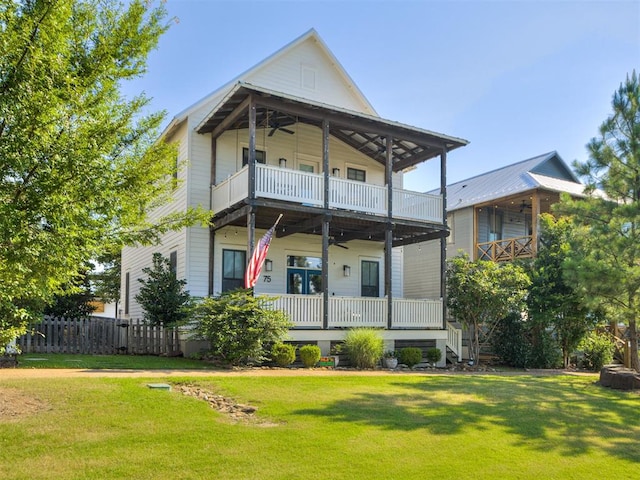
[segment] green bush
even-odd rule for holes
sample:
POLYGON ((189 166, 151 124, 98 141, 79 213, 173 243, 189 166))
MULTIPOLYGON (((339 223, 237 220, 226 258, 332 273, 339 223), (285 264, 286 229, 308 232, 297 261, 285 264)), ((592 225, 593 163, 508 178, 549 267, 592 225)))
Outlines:
POLYGON ((280 342, 287 334, 291 324, 284 312, 267 308, 267 303, 274 299, 262 296, 254 297, 250 290, 239 289, 221 294, 219 297, 208 297, 201 300, 191 311, 191 318, 196 324, 195 330, 197 337, 209 341, 211 345, 211 354, 217 359, 227 364, 236 365, 253 361, 265 361, 269 345, 280 342))
POLYGON ((303 345, 299 350, 301 360, 303 364, 306 368, 312 368, 317 364, 321 357, 321 352, 320 348, 316 345, 303 345))
POLYGON ((432 347, 427 349, 426 353, 426 357, 429 362, 434 365, 440 361, 442 357, 442 351, 436 347, 432 347))
POLYGON ((615 345, 610 335, 593 331, 581 342, 579 349, 583 351, 584 356, 582 366, 585 368, 595 371, 600 370, 603 366, 612 362, 615 345))
POLYGON ((384 341, 379 331, 371 328, 356 328, 348 331, 345 337, 344 344, 351 362, 356 368, 374 368, 383 356, 384 341))
POLYGON ((422 361, 422 352, 420 348, 414 347, 407 347, 400 350, 399 362, 406 365, 411 368, 422 361))
POLYGON ((296 353, 296 348, 294 345, 281 343, 277 343, 272 346, 271 353, 271 358, 278 366, 282 367, 286 367, 290 365, 295 361, 296 353))

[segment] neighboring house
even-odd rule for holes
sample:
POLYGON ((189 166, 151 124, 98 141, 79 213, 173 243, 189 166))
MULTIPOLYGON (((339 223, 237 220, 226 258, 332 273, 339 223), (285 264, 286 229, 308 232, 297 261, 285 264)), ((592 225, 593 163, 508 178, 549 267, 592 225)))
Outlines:
MULTIPOLYGON (((122 306, 125 317, 142 317, 142 311, 135 301, 143 268, 150 265, 154 251, 170 257, 179 278, 185 278, 193 296, 213 295, 242 286, 247 261, 261 236, 283 213, 254 293, 278 296, 274 306, 287 312, 295 326, 290 332, 291 341, 318 344, 326 355, 332 343, 343 340, 346 328, 363 326, 382 327, 387 349, 411 344, 458 349, 458 339, 446 323, 441 292, 410 299, 403 294, 403 246, 428 239, 443 238, 447 233, 442 195, 403 190, 403 172, 433 158, 445 173, 447 152, 468 144, 465 140, 380 118, 315 31, 311 30, 199 102, 175 116, 163 134, 166 139, 179 144, 180 180, 172 203, 153 215, 200 204, 214 211, 211 229, 195 226, 165 235, 158 246, 123 249, 122 258, 122 306)), ((437 252, 433 261, 444 268, 444 258, 437 252)), ((441 174, 443 191, 446 182, 441 174)))
MULTIPOLYGON (((464 251, 473 260, 511 261, 515 259, 534 257, 537 250, 539 230, 538 215, 551 211, 551 205, 558 202, 561 193, 567 193, 574 197, 583 196, 584 186, 558 154, 554 151, 488 172, 447 186, 447 218, 450 231, 446 247, 448 259, 464 251)), ((405 247, 405 265, 404 274, 405 296, 416 298, 438 294, 441 286, 440 267, 434 263, 432 256, 441 248, 436 241, 405 247)))

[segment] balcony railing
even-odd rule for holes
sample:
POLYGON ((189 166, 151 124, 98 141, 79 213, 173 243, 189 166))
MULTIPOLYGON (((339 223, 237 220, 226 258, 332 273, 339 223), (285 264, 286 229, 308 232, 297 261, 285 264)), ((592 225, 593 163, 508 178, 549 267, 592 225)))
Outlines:
POLYGON ((489 242, 477 243, 478 259, 498 262, 505 261, 511 261, 522 258, 531 258, 535 256, 535 249, 532 235, 514 238, 505 239, 489 242))
MULTIPOLYGON (((321 207, 324 203, 323 192, 324 175, 258 164, 256 170, 255 190, 257 198, 267 198, 299 203, 306 205, 321 207)), ((332 177, 329 177, 329 207, 348 210, 382 216, 386 216, 388 209, 388 191, 386 187, 332 177)), ((442 223, 442 196, 433 195, 393 188, 393 217, 398 218, 426 221, 437 223, 442 223)), ((212 187, 212 205, 214 210, 218 211, 226 209, 248 196, 248 166, 244 168, 224 181, 212 187)))
MULTIPOLYGON (((387 318, 387 300, 383 298, 357 297, 345 297, 331 296, 329 299, 328 328, 377 327, 384 328, 388 327, 387 318)), ((442 329, 442 300, 425 300, 394 298, 392 302, 392 328, 438 329, 442 329)), ((295 328, 323 328, 322 313, 322 295, 303 295, 281 294, 271 304, 272 308, 285 311, 289 316, 295 328)))

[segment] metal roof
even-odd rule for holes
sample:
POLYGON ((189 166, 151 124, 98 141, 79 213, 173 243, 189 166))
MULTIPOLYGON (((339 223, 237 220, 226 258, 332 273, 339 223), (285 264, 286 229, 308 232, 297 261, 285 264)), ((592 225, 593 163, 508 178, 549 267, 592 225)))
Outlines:
POLYGON ((449 151, 467 145, 466 140, 437 133, 367 114, 313 101, 242 82, 238 82, 195 129, 199 133, 215 132, 223 124, 225 129, 248 129, 248 109, 237 115, 249 97, 253 97, 257 106, 256 123, 258 127, 268 128, 276 124, 280 127, 292 126, 296 121, 321 127, 323 120, 329 121, 329 134, 382 164, 386 163, 386 139, 389 135, 393 140, 392 149, 393 171, 400 171, 440 155, 444 150, 449 151), (228 117, 232 117, 233 121, 229 122, 228 117))
POLYGON ((579 182, 573 173, 556 152, 553 151, 464 180, 452 184, 447 186, 447 210, 452 211, 516 195, 539 188, 557 192, 566 192, 576 196, 583 195, 584 185, 579 182), (545 166, 551 161, 556 170, 563 173, 564 179, 540 173, 546 171, 545 166))

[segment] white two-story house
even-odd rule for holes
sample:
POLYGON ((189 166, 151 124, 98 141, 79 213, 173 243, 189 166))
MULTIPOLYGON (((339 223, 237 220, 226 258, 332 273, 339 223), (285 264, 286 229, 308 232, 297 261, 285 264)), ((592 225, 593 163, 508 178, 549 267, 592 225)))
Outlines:
MULTIPOLYGON (((195 226, 165 235, 160 245, 149 247, 126 247, 122 253, 122 304, 125 316, 135 318, 143 315, 135 300, 143 268, 150 265, 153 252, 160 252, 173 261, 179 278, 185 278, 193 296, 215 295, 244 285, 245 267, 257 242, 282 214, 254 293, 277 296, 274 306, 287 312, 295 326, 290 332, 291 342, 317 343, 326 354, 332 343, 341 341, 347 328, 366 326, 381 328, 388 348, 412 344, 456 350, 459 340, 446 323, 441 292, 405 299, 403 279, 403 246, 431 239, 445 240, 447 230, 444 199, 447 153, 468 143, 464 140, 381 118, 313 29, 176 116, 163 133, 166 140, 179 143, 180 181, 172 203, 152 215, 196 205, 208 206, 213 212, 211 229, 195 226), (426 160, 440 163, 441 192, 428 194, 403 189, 403 172, 426 160)), ((446 262, 441 250, 434 260, 443 269, 446 262)))

